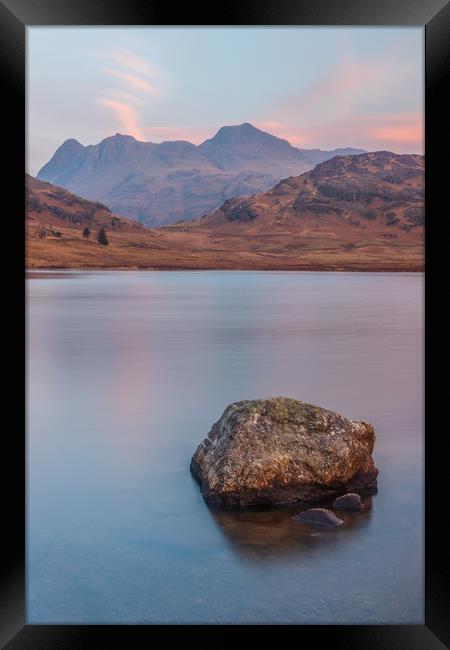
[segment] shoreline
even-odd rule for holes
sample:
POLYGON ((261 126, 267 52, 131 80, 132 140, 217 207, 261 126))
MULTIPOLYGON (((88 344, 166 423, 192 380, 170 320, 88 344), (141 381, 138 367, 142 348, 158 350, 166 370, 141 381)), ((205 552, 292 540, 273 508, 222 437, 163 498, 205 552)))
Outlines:
POLYGON ((321 272, 364 273, 425 273, 424 265, 407 266, 403 267, 383 266, 372 267, 338 266, 294 266, 278 267, 274 268, 246 267, 234 267, 196 266, 166 266, 162 265, 156 266, 74 266, 46 265, 48 266, 37 266, 25 267, 25 272, 38 271, 122 271, 145 271, 149 272, 162 271, 182 271, 189 272, 196 271, 200 272, 209 271, 247 272, 245 271, 260 272, 321 272))

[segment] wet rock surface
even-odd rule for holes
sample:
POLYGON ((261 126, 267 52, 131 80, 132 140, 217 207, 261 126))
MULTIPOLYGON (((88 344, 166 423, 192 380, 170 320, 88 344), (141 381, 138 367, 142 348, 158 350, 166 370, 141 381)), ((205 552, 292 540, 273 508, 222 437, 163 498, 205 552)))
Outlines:
POLYGON ((313 508, 300 513, 291 518, 297 521, 299 521, 308 525, 316 527, 334 527, 342 525, 344 522, 331 511, 324 508, 313 508))
POLYGON ((295 503, 312 503, 354 490, 376 487, 378 470, 374 466, 372 455, 375 438, 373 427, 366 422, 350 420, 339 414, 304 402, 284 397, 241 401, 229 405, 193 455, 190 469, 200 484, 203 496, 208 503, 233 507, 295 503))
POLYGON ((333 507, 340 510, 359 511, 363 509, 363 502, 361 498, 358 494, 354 493, 348 493, 337 498, 333 502, 333 507))

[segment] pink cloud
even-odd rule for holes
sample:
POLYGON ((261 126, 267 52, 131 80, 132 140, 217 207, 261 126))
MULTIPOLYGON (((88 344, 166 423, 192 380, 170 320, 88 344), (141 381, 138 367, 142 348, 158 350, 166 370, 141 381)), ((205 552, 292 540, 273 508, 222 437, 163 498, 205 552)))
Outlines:
POLYGON ((130 51, 123 48, 119 48, 108 53, 108 57, 114 60, 124 68, 128 69, 143 75, 151 75, 156 73, 156 68, 150 61, 130 51))
POLYGON ((109 97, 115 100, 123 101, 136 105, 143 105, 143 99, 125 91, 115 90, 107 94, 109 97))
POLYGON ((424 140, 423 117, 420 112, 379 115, 350 116, 312 126, 303 131, 303 135, 308 146, 318 146, 324 148, 331 148, 343 146, 351 146, 364 148, 370 150, 391 150, 404 153, 422 153, 424 148, 424 140))
POLYGON ((372 132, 374 138, 380 141, 389 141, 401 144, 418 146, 422 144, 423 136, 423 128, 421 123, 417 122, 416 124, 402 124, 388 125, 380 127, 373 127, 372 132))
POLYGON ((388 46, 368 59, 362 59, 347 49, 337 53, 335 65, 329 68, 302 93, 293 95, 274 105, 261 121, 254 122, 257 126, 287 140, 295 146, 330 148, 352 146, 370 149, 390 149, 395 151, 416 152, 423 151, 423 114, 417 107, 417 97, 420 90, 417 86, 417 63, 398 55, 402 50, 402 40, 397 38, 388 46), (387 114, 387 109, 395 98, 400 99, 406 110, 387 114))
MULTIPOLYGON (((402 53, 402 39, 396 38, 388 45, 368 59, 363 59, 345 46, 336 55, 335 64, 329 68, 302 93, 291 97, 279 107, 287 114, 300 116, 312 124, 327 119, 336 119, 340 116, 366 113, 368 109, 380 107, 383 113, 395 97, 402 97, 405 103, 411 92, 411 80, 416 79, 417 63, 398 55, 402 53)), ((413 95, 416 100, 416 88, 413 95)))
POLYGON ((131 135, 139 140, 143 139, 142 131, 141 131, 137 114, 134 108, 122 102, 106 98, 98 100, 98 103, 103 106, 110 109, 118 119, 121 125, 121 129, 124 134, 131 135))
POLYGON ((124 82, 126 86, 133 90, 135 90, 151 94, 158 94, 158 90, 154 86, 144 79, 136 75, 131 73, 113 69, 107 69, 108 74, 114 76, 124 82))
POLYGON ((155 97, 161 94, 160 89, 146 77, 157 74, 156 70, 150 61, 125 48, 119 48, 102 54, 112 61, 117 65, 102 68, 108 74, 121 82, 119 86, 103 92, 97 103, 111 110, 118 119, 120 124, 120 129, 142 141, 144 131, 141 125, 141 119, 137 107, 143 105, 143 95, 151 95, 155 97))
POLYGON ((301 115, 307 115, 313 122, 325 115, 348 113, 358 108, 370 98, 378 96, 380 86, 387 86, 391 84, 394 70, 389 66, 387 61, 382 60, 366 62, 357 60, 345 55, 328 74, 310 87, 308 91, 298 97, 295 106, 299 111, 301 115))
MULTIPOLYGON (((362 59, 347 49, 337 52, 335 65, 328 69, 303 92, 275 104, 259 119, 253 120, 251 115, 242 117, 258 127, 290 142, 293 146, 309 148, 318 147, 328 149, 344 146, 360 147, 371 150, 386 149, 408 153, 423 151, 423 118, 421 110, 414 110, 418 92, 411 93, 411 80, 417 72, 413 63, 396 56, 401 47, 401 40, 397 39, 369 59, 362 59), (385 113, 393 98, 401 98, 406 108, 411 97, 411 110, 385 113)), ((99 102, 110 109, 120 121, 121 129, 137 138, 157 141, 182 139, 198 144, 215 133, 220 124, 213 127, 150 125, 146 126, 137 108, 145 102, 145 108, 149 108, 144 95, 152 95, 157 102, 162 91, 153 82, 155 77, 159 86, 159 74, 150 61, 125 48, 119 48, 107 54, 118 66, 107 68, 108 73, 120 81, 120 85, 99 102)))

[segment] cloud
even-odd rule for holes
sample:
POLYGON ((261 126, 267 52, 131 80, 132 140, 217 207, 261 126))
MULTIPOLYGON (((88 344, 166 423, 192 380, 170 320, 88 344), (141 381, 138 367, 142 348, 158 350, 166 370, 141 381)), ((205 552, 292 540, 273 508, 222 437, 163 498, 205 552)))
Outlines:
MULTIPOLYGON (((97 97, 96 102, 102 106, 111 110, 118 122, 121 130, 137 139, 143 140, 145 131, 142 125, 142 118, 138 107, 144 105, 144 98, 150 96, 155 99, 162 94, 161 85, 162 78, 159 70, 151 62, 132 51, 122 47, 102 53, 103 58, 107 58, 110 62, 108 66, 103 66, 103 70, 111 77, 118 81, 119 85, 103 92, 101 97, 97 97)), ((149 108, 148 99, 145 99, 145 108, 149 108)))
MULTIPOLYGON (((386 47, 363 57, 350 49, 346 40, 336 53, 334 65, 329 66, 303 91, 277 101, 258 116, 242 115, 242 121, 250 121, 258 127, 288 141, 294 146, 308 148, 318 147, 328 149, 344 146, 353 146, 368 149, 388 149, 407 153, 423 151, 423 115, 419 104, 420 94, 417 58, 405 55, 402 38, 397 36, 386 47)), ((213 134, 222 124, 205 126, 151 125, 150 116, 155 106, 166 97, 165 86, 169 80, 154 63, 127 46, 117 47, 101 54, 109 63, 104 69, 110 81, 115 80, 97 99, 99 104, 110 110, 121 130, 137 138, 156 141, 180 139, 198 144, 213 134)))
POLYGON ((405 56, 402 46, 403 40, 395 37, 390 44, 368 58, 362 58, 360 53, 356 53, 345 47, 336 54, 336 62, 305 91, 300 94, 292 96, 282 105, 285 114, 296 114, 308 119, 310 124, 334 117, 363 114, 369 111, 386 113, 392 106, 394 100, 400 98, 404 106, 417 99, 417 68, 417 62, 405 56))
POLYGON ((330 148, 341 146, 356 146, 373 149, 378 148, 400 150, 406 152, 423 152, 423 117, 420 104, 421 90, 416 59, 406 56, 401 38, 396 38, 382 50, 365 59, 345 47, 336 53, 336 61, 302 93, 292 95, 272 106, 262 120, 256 121, 256 125, 286 139, 294 145, 299 146, 330 148))
POLYGON ((113 69, 107 67, 106 70, 110 75, 115 77, 122 81, 129 89, 146 93, 156 95, 159 93, 158 89, 154 87, 151 83, 140 77, 136 75, 131 73, 113 69))
POLYGON ((103 95, 113 99, 117 99, 120 101, 125 101, 126 103, 130 103, 136 105, 136 106, 144 104, 144 99, 133 94, 129 92, 114 89, 114 90, 108 92, 103 95))
POLYGON ((140 127, 137 113, 135 109, 123 102, 107 98, 99 98, 97 103, 111 110, 118 120, 120 124, 120 130, 127 135, 131 135, 137 139, 142 140, 144 136, 140 127))
POLYGON ((122 67, 143 75, 153 75, 157 74, 157 68, 149 60, 142 57, 131 51, 124 48, 117 48, 119 49, 113 50, 106 54, 108 58, 113 60, 122 67))
POLYGON ((360 147, 369 150, 389 150, 404 153, 423 153, 424 145, 424 139, 423 116, 421 112, 413 112, 382 115, 371 114, 356 116, 349 116, 343 117, 316 125, 303 130, 304 143, 308 146, 319 146, 323 148, 332 148, 346 146, 360 147))
POLYGON ((373 120, 374 124, 369 130, 373 138, 380 141, 389 141, 397 143, 400 145, 422 145, 424 133, 423 122, 423 116, 420 114, 412 114, 410 115, 405 115, 391 116, 387 119, 379 120, 380 124, 377 125, 376 120, 373 120))

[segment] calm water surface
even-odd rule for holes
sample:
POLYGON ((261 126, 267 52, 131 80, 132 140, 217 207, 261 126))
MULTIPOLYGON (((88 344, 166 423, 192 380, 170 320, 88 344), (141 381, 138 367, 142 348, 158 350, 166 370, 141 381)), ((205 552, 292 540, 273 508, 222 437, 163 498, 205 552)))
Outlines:
POLYGON ((423 275, 417 274, 197 272, 35 272, 27 279, 28 439, 28 621, 36 623, 423 623, 423 492, 422 309, 423 275), (299 507, 245 512, 212 511, 206 506, 188 469, 192 452, 230 401, 278 395, 301 399, 374 423, 376 433, 375 461, 380 470, 379 490, 366 514, 346 516, 343 527, 317 533, 290 519, 299 507))

